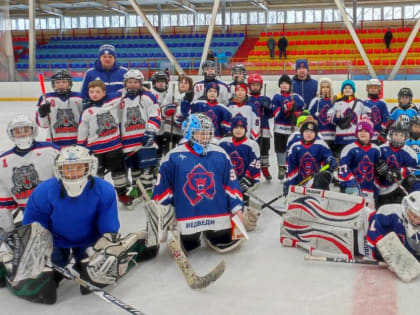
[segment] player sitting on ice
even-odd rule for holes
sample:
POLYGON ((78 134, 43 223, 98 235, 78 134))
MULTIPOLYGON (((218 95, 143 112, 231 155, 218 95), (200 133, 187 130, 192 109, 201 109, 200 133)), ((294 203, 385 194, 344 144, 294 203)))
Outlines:
POLYGON ((233 81, 227 86, 229 86, 230 94, 230 99, 234 97, 235 86, 240 83, 246 83, 246 79, 247 71, 244 65, 242 64, 236 64, 232 67, 231 71, 232 79, 233 81))
POLYGON ((410 191, 413 183, 412 181, 413 177, 411 175, 417 166, 417 154, 408 146, 405 143, 409 136, 408 130, 403 124, 403 122, 395 122, 391 126, 389 132, 390 142, 380 146, 381 156, 375 168, 378 175, 377 182, 379 189, 379 194, 377 204, 377 208, 385 204, 392 203, 400 203, 405 194, 403 190, 400 187, 401 184, 406 190, 410 191))
MULTIPOLYGON (((11 250, 3 259, 7 280, 13 293, 30 301, 48 304, 53 304, 56 300, 56 288, 62 277, 46 265, 49 261, 61 267, 67 266, 72 256, 75 261, 74 270, 79 272, 81 278, 100 287, 114 283, 134 265, 134 260, 140 261, 140 254, 152 256, 158 252, 156 247, 145 250, 145 233, 131 233, 122 238, 118 232, 120 226, 118 218, 116 197, 112 185, 100 178, 94 176, 97 166, 97 160, 86 148, 74 145, 62 149, 55 162, 54 169, 56 177, 47 180, 37 186, 28 202, 23 221, 23 226, 15 231, 8 242, 11 250)), ((81 287, 82 294, 89 292, 81 287)))
POLYGON ((89 99, 84 101, 84 110, 80 122, 78 132, 78 144, 85 146, 94 153, 98 160, 98 176, 103 178, 109 170, 117 192, 119 201, 128 207, 132 204, 132 200, 127 194, 127 190, 129 185, 126 170, 120 132, 120 107, 121 97, 120 93, 108 95, 106 93, 105 85, 101 80, 96 80, 89 83, 89 99))
POLYGON ((255 141, 248 138, 246 136, 247 123, 245 118, 239 114, 231 121, 232 137, 227 137, 220 140, 219 144, 228 154, 232 162, 243 193, 243 199, 245 207, 245 211, 253 211, 252 216, 257 218, 259 213, 258 211, 249 207, 249 196, 245 193, 249 190, 255 189, 260 180, 260 159, 259 146, 255 141))
POLYGON ((160 112, 154 96, 149 92, 142 90, 143 75, 139 70, 131 69, 125 73, 124 78, 125 96, 122 100, 121 105, 121 134, 123 150, 127 157, 126 160, 127 167, 131 169, 132 188, 128 196, 132 199, 138 198, 140 194, 136 183, 137 179, 140 179, 147 191, 151 193, 153 188, 154 170, 158 165, 157 154, 157 146, 155 143, 155 137, 160 128, 161 122, 160 112))
POLYGON ((375 166, 380 159, 380 150, 376 145, 372 143, 373 132, 373 126, 371 120, 360 120, 356 127, 356 140, 355 142, 344 147, 341 153, 339 171, 338 176, 340 183, 341 192, 344 192, 348 194, 361 196, 365 198, 372 209, 375 209, 374 202, 377 198, 378 192, 375 182, 375 166))
POLYGON ((387 105, 384 100, 380 98, 381 92, 381 82, 377 79, 370 79, 366 85, 366 90, 368 94, 368 99, 364 101, 365 105, 371 109, 371 119, 373 123, 374 127, 374 135, 372 141, 379 145, 386 143, 387 129, 390 117, 387 105))
MULTIPOLYGON (((261 155, 261 170, 264 176, 267 180, 271 180, 272 177, 269 171, 269 160, 270 142, 270 138, 272 137, 270 129, 269 121, 273 116, 273 110, 270 98, 264 95, 260 95, 263 88, 263 81, 262 77, 258 74, 253 74, 248 77, 249 97, 250 100, 257 109, 257 113, 259 113, 260 119, 261 128, 259 142, 260 149, 261 155)), ((265 95, 265 88, 264 93, 265 95)))
POLYGON ((283 74, 279 79, 278 86, 280 89, 280 93, 274 95, 272 102, 273 106, 274 124, 274 142, 277 159, 278 169, 278 179, 283 181, 286 171, 286 147, 288 138, 293 131, 298 117, 302 112, 305 104, 303 98, 299 95, 292 92, 292 82, 290 78, 287 74, 283 74))
POLYGON ((382 259, 388 264, 388 268, 397 274, 401 280, 408 282, 420 275, 420 192, 416 191, 411 193, 403 198, 401 204, 394 203, 382 206, 378 210, 370 219, 370 227, 367 234, 367 240, 375 258, 382 259))
POLYGON ((65 70, 60 70, 52 75, 51 80, 51 84, 54 92, 48 93, 45 96, 41 95, 37 104, 36 121, 40 127, 49 129, 47 134, 48 140, 59 146, 65 146, 77 143, 77 131, 80 118, 83 108, 81 93, 71 91, 72 85, 72 77, 70 73, 65 70))
POLYGON ((195 83, 193 88, 194 92, 194 97, 193 101, 200 99, 204 95, 205 91, 205 85, 209 83, 214 82, 219 86, 219 95, 218 100, 221 104, 226 105, 229 103, 230 93, 229 87, 222 81, 216 79, 217 71, 215 62, 211 60, 208 60, 203 63, 202 68, 204 79, 195 83))
POLYGON ((408 146, 416 153, 417 157, 417 167, 413 175, 416 178, 412 178, 410 179, 414 182, 411 188, 411 191, 420 191, 420 116, 416 115, 411 118, 410 123, 410 138, 406 141, 406 145, 408 146))
POLYGON ((185 99, 181 104, 181 111, 183 116, 187 118, 190 114, 199 113, 203 113, 207 115, 213 121, 214 131, 214 137, 219 139, 230 133, 231 114, 228 108, 224 105, 218 102, 219 90, 219 85, 214 82, 210 82, 205 85, 205 96, 201 99, 199 99, 191 104, 185 99))
MULTIPOLYGON (((208 246, 219 252, 229 251, 238 246, 241 240, 232 240, 232 230, 231 217, 237 214, 241 219, 243 206, 241 189, 231 162, 226 152, 220 147, 211 143, 213 132, 213 123, 205 114, 191 114, 183 125, 185 142, 168 153, 162 161, 157 181, 153 193, 153 200, 164 206, 173 204, 182 245, 186 251, 190 251, 200 246, 200 238, 202 233, 208 246)), ((245 228, 248 224, 249 218, 243 216, 245 228)))
POLYGON ((390 124, 396 121, 401 121, 404 126, 408 127, 410 123, 411 117, 418 115, 418 108, 412 103, 413 95, 411 88, 401 88, 398 93, 398 106, 391 109, 390 120, 390 124))
POLYGON ((309 185, 309 178, 313 178, 312 188, 328 190, 332 177, 332 173, 336 166, 336 160, 325 142, 321 140, 316 140, 318 130, 317 121, 307 119, 301 124, 300 131, 302 134, 302 140, 292 145, 287 160, 288 169, 287 174, 287 178, 283 188, 283 194, 287 195, 290 185, 303 185, 302 181, 306 180, 306 185, 309 185), (325 166, 327 170, 321 171, 322 166, 325 166))
POLYGON ((54 161, 60 149, 55 145, 49 142, 39 142, 35 140, 38 133, 38 127, 29 117, 22 115, 17 115, 8 123, 7 130, 8 135, 15 145, 14 147, 6 151, 0 155, 0 161, 1 165, 0 172, 0 211, 24 210, 29 197, 38 184, 54 175, 53 170, 54 161))

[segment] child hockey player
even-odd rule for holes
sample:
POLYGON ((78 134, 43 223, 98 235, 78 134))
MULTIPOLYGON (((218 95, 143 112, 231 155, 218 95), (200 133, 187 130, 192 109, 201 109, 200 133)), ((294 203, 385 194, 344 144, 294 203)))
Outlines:
POLYGON ((254 140, 258 140, 260 136, 260 117, 257 109, 250 100, 247 94, 248 92, 248 86, 244 83, 240 83, 235 86, 235 97, 229 102, 228 108, 232 116, 232 119, 239 114, 246 118, 248 128, 247 133, 247 137, 254 140))
POLYGON ((246 83, 246 76, 247 72, 245 66, 242 64, 235 64, 232 68, 231 72, 233 81, 229 84, 230 95, 229 99, 233 98, 234 96, 235 89, 235 85, 241 83, 246 83))
POLYGON ((290 185, 299 185, 304 180, 310 177, 313 177, 313 182, 312 187, 318 189, 329 190, 329 185, 332 178, 332 173, 336 166, 336 160, 332 154, 332 153, 324 141, 316 140, 318 129, 316 121, 307 119, 301 124, 300 131, 302 134, 302 140, 293 144, 288 155, 287 162, 288 167, 287 176, 287 181, 284 183, 283 194, 287 196, 290 185), (324 171, 320 171, 321 168, 328 163, 329 167, 324 171))
POLYGON ((273 113, 272 106, 270 98, 264 95, 260 95, 263 87, 263 81, 262 77, 258 74, 253 74, 249 76, 248 81, 250 100, 254 105, 257 109, 257 112, 260 113, 261 129, 259 141, 261 156, 261 170, 264 176, 267 180, 271 180, 272 177, 269 171, 269 160, 270 142, 271 134, 269 122, 269 119, 273 118, 273 113))
POLYGON ((410 123, 410 119, 418 113, 418 109, 412 102, 413 94, 410 88, 401 88, 398 94, 398 101, 399 105, 391 110, 390 122, 391 124, 396 121, 402 121, 405 127, 409 128, 408 127, 410 123))
POLYGON ((381 155, 381 159, 376 166, 376 170, 378 174, 377 183, 379 187, 379 195, 377 204, 377 208, 388 203, 400 203, 405 194, 399 187, 404 182, 404 186, 406 183, 405 179, 412 174, 417 165, 417 154, 409 147, 405 143, 409 136, 408 131, 403 122, 400 122, 395 122, 390 126, 389 134, 390 142, 380 146, 381 155))
POLYGON ((303 99, 300 95, 293 93, 291 89, 292 83, 290 78, 287 74, 283 74, 279 79, 278 85, 280 89, 280 93, 275 95, 272 100, 274 121, 274 137, 275 151, 277 156, 278 172, 278 179, 283 181, 286 171, 286 146, 289 135, 292 134, 298 116, 300 115, 304 108, 304 103, 303 99))
MULTIPOLYGON (((290 149, 293 144, 300 141, 302 139, 302 135, 300 131, 300 128, 305 121, 315 121, 314 116, 310 115, 308 110, 304 110, 301 114, 297 119, 296 126, 296 131, 295 131, 288 137, 286 146, 287 150, 287 152, 290 152, 290 149)), ((322 137, 321 137, 319 133, 317 133, 316 138, 316 140, 324 141, 322 137)))
POLYGON ((186 100, 181 105, 181 111, 183 116, 187 118, 190 114, 199 113, 204 113, 212 120, 214 128, 214 137, 219 139, 223 137, 230 132, 230 128, 231 114, 228 108, 224 105, 218 102, 219 89, 219 85, 214 82, 210 82, 205 85, 205 97, 194 102, 190 105, 186 100))
POLYGON ((417 155, 417 167, 411 179, 412 182, 409 184, 411 191, 420 191, 420 116, 416 115, 411 118, 410 123, 410 138, 406 141, 406 145, 410 147, 417 155))
POLYGON ((85 107, 80 122, 78 132, 78 144, 85 146, 94 153, 98 160, 98 176, 103 178, 108 170, 110 171, 114 186, 117 192, 119 201, 123 204, 128 206, 132 204, 132 200, 127 194, 128 182, 123 152, 119 125, 120 123, 120 104, 121 98, 120 93, 106 96, 105 84, 100 80, 96 80, 89 83, 89 99, 84 102, 85 107))
POLYGON ((341 86, 341 91, 342 97, 336 100, 332 108, 328 113, 329 121, 336 125, 336 137, 335 135, 336 154, 340 154, 343 147, 348 144, 352 143, 356 140, 355 129, 358 122, 361 118, 369 118, 371 111, 363 102, 355 97, 356 88, 354 82, 350 80, 345 80, 341 86))
POLYGON ((372 143, 373 133, 373 123, 369 120, 360 120, 356 127, 356 140, 355 142, 344 147, 341 153, 338 177, 340 182, 341 191, 346 193, 359 195, 365 198, 370 208, 375 209, 374 202, 377 197, 378 193, 375 183, 375 166, 378 162, 380 158, 380 150, 376 145, 372 143))
POLYGON ((208 60, 203 63, 202 68, 204 79, 195 83, 193 88, 194 92, 194 96, 193 101, 200 99, 204 94, 205 86, 207 83, 216 82, 219 87, 219 95, 218 100, 221 104, 226 105, 229 103, 230 93, 229 87, 222 81, 216 79, 217 72, 216 68, 216 64, 213 60, 208 60))
POLYGON ((129 196, 132 199, 139 197, 139 191, 136 184, 137 178, 141 180, 146 190, 151 193, 153 188, 154 170, 158 165, 157 154, 157 147, 154 140, 157 132, 159 131, 161 123, 160 112, 154 96, 149 92, 142 90, 143 75, 139 70, 131 69, 125 73, 124 78, 125 96, 121 103, 121 135, 123 148, 123 152, 127 155, 126 164, 131 170, 132 183, 133 183, 129 196))
POLYGON ((231 233, 231 223, 230 219, 233 214, 242 215, 242 193, 231 162, 227 154, 221 147, 211 144, 211 140, 213 133, 213 125, 210 119, 204 114, 191 114, 183 125, 185 142, 174 149, 163 159, 159 172, 157 183, 153 192, 153 200, 163 205, 168 205, 172 204, 175 208, 175 213, 181 241, 185 250, 190 251, 200 246, 200 236, 202 232, 207 243, 210 247, 218 251, 228 251, 238 246, 240 240, 232 240, 231 233))
POLYGON ((366 89, 368 94, 368 98, 369 99, 365 100, 365 105, 371 109, 371 120, 374 125, 374 135, 372 141, 375 141, 378 145, 386 142, 387 129, 389 121, 389 113, 387 105, 383 99, 380 99, 381 91, 381 85, 379 79, 370 79, 366 85, 366 89))
POLYGON ((324 141, 328 144, 328 145, 333 151, 333 146, 335 138, 335 132, 336 128, 328 119, 328 112, 332 107, 332 100, 334 95, 332 81, 328 78, 320 78, 319 83, 318 93, 317 97, 313 98, 308 108, 311 115, 316 119, 318 123, 319 133, 324 141))
POLYGON ((72 78, 69 72, 65 70, 61 70, 52 75, 51 80, 51 84, 54 91, 45 95, 45 100, 43 95, 40 97, 37 105, 38 107, 36 114, 36 122, 40 127, 49 129, 47 136, 47 141, 51 141, 58 146, 65 146, 77 143, 77 130, 80 117, 83 107, 81 93, 71 91, 72 85, 72 78))
MULTIPOLYGON (((228 137, 221 140, 219 144, 228 154, 232 162, 243 193, 244 194, 251 188, 260 182, 260 156, 258 144, 254 141, 246 137, 247 121, 242 115, 239 114, 233 118, 231 123, 232 137, 228 137)), ((245 206, 249 206, 249 199, 245 194, 243 199, 245 206)))
POLYGON ((60 149, 54 144, 47 142, 39 142, 35 140, 38 133, 37 125, 28 117, 23 115, 18 115, 9 122, 7 128, 7 133, 9 137, 13 142, 15 146, 0 155, 0 162, 2 166, 0 169, 0 211, 20 209, 24 210, 28 199, 34 189, 38 184, 54 175, 53 170, 54 161, 60 149))

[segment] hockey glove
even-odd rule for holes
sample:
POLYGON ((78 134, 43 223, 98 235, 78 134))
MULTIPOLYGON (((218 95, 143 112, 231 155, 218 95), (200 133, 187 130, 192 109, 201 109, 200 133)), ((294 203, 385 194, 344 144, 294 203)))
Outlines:
POLYGON ((155 133, 154 133, 150 131, 146 131, 141 139, 141 142, 144 147, 150 147, 154 144, 155 138, 155 133))
POLYGON ((290 101, 283 104, 283 109, 285 112, 289 112, 293 111, 294 107, 294 102, 292 101, 290 101))
POLYGON ((272 105, 270 100, 268 99, 263 99, 261 102, 262 107, 265 109, 270 110, 272 109, 272 105))
POLYGON ((386 176, 389 170, 389 167, 385 160, 380 160, 376 163, 375 168, 375 169, 378 175, 382 176, 386 176))
POLYGON ((329 185, 331 181, 332 177, 332 173, 327 171, 322 171, 324 172, 316 172, 313 176, 314 181, 313 182, 313 188, 327 190, 329 190, 329 185))
POLYGON ((401 172, 399 170, 395 169, 390 169, 386 174, 386 180, 391 183, 393 183, 402 179, 401 172))
POLYGON ((356 186, 349 186, 351 187, 346 187, 344 191, 346 194, 353 195, 358 195, 356 196, 360 195, 359 190, 356 186))
POLYGON ((244 208, 243 217, 243 223, 247 231, 251 231, 255 229, 257 224, 258 217, 260 216, 260 211, 256 209, 250 207, 246 207, 244 208))
POLYGON ((351 126, 352 118, 352 113, 347 113, 343 118, 342 117, 338 123, 339 128, 343 129, 347 129, 351 126))
POLYGON ((38 113, 39 111, 39 116, 42 118, 47 116, 51 111, 51 103, 47 101, 47 102, 39 106, 38 113))
POLYGON ((243 193, 247 192, 249 188, 253 186, 254 185, 254 181, 253 179, 246 176, 240 180, 240 186, 242 190, 243 193))
POLYGON ((194 97, 194 91, 190 90, 192 91, 187 91, 184 96, 183 100, 187 101, 187 102, 191 103, 194 97))
POLYGON ((175 104, 167 104, 165 108, 164 114, 166 115, 164 116, 170 117, 174 115, 175 114, 177 105, 175 104))

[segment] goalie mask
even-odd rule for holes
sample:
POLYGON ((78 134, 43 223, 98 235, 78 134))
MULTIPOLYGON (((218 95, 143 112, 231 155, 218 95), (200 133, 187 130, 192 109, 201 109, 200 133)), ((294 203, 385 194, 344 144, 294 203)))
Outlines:
POLYGON ((131 96, 135 96, 140 92, 144 78, 142 72, 136 69, 129 69, 124 75, 124 86, 127 92, 127 95, 131 96), (139 86, 134 86, 134 84, 130 83, 127 85, 128 80, 133 79, 139 81, 139 86))
POLYGON ((420 254, 420 194, 419 190, 411 193, 407 196, 403 198, 402 202, 404 223, 405 229, 406 231, 407 241, 412 249, 416 250, 417 254, 420 254))
POLYGON ((24 115, 18 115, 8 123, 7 132, 9 137, 15 144, 18 149, 22 150, 26 150, 30 149, 38 133, 38 129, 36 124, 28 117, 24 115))
POLYGON ((76 197, 82 194, 85 187, 91 178, 96 175, 98 164, 97 160, 88 149, 73 144, 72 146, 66 147, 61 150, 55 161, 54 169, 55 175, 61 182, 68 195, 71 197, 76 197))
POLYGON ((213 138, 214 130, 213 124, 210 118, 204 114, 199 113, 190 115, 184 122, 182 128, 184 133, 184 137, 190 144, 192 148, 197 154, 202 155, 206 155, 207 148, 213 138))

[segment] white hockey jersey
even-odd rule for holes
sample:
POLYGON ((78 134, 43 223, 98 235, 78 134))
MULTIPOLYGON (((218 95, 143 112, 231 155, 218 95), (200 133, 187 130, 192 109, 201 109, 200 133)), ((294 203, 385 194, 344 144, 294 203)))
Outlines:
POLYGON ((81 93, 75 92, 71 92, 69 97, 64 99, 56 92, 46 93, 46 101, 42 95, 37 103, 37 107, 47 102, 51 103, 51 112, 46 117, 40 117, 37 109, 35 117, 37 124, 41 127, 50 129, 47 135, 47 141, 51 141, 60 146, 68 146, 77 143, 77 131, 81 113, 83 109, 81 93))
POLYGON ((16 151, 16 147, 3 153, 0 157, 0 210, 4 209, 12 210, 20 207, 24 209, 31 193, 39 183, 48 179, 54 176, 53 169, 55 159, 59 152, 59 147, 49 142, 34 142, 32 149, 27 153, 22 155, 16 151))
MULTIPOLYGON (((222 81, 218 80, 213 81, 218 84, 219 88, 218 100, 220 104, 226 105, 229 103, 230 95, 230 90, 227 84, 222 81)), ((205 89, 205 85, 209 83, 209 82, 202 80, 197 82, 193 85, 194 97, 193 101, 196 101, 201 98, 204 94, 205 89)))
POLYGON ((246 136, 251 139, 257 141, 260 136, 260 132, 261 126, 260 118, 257 112, 257 110, 253 103, 248 99, 243 102, 239 103, 233 100, 229 103, 228 108, 231 113, 232 119, 239 114, 243 116, 247 119, 247 129, 246 136))

